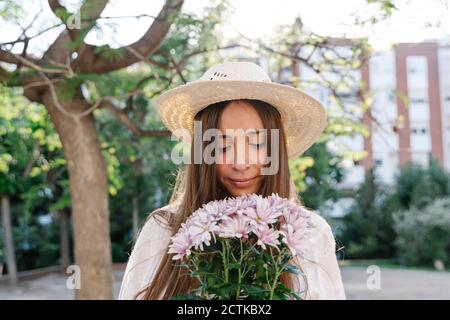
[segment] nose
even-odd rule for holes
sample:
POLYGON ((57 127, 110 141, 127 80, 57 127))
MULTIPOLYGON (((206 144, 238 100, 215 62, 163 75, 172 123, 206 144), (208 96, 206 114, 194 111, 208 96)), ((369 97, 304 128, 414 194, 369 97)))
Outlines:
POLYGON ((243 149, 238 149, 239 145, 239 143, 234 143, 234 155, 233 159, 232 168, 238 171, 244 171, 249 168, 250 168, 249 157, 248 147, 249 147, 247 139, 244 139, 245 143, 243 143, 243 149))
POLYGON ((249 168, 250 168, 250 165, 247 163, 243 164, 239 164, 235 162, 235 163, 232 164, 232 168, 236 170, 237 171, 244 171, 249 168))

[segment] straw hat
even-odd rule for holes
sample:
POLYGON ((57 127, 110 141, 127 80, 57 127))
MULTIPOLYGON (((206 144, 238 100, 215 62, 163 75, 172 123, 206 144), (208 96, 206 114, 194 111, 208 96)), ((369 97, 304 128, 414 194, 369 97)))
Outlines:
POLYGON ((196 113, 211 104, 223 101, 239 99, 255 99, 264 101, 272 105, 280 112, 286 135, 288 155, 290 159, 297 157, 309 148, 320 136, 326 126, 326 111, 322 104, 307 94, 293 87, 272 82, 267 73, 259 66, 250 62, 227 62, 220 64, 214 65, 205 72, 200 79, 193 81, 164 92, 157 100, 157 108, 161 121, 172 133, 177 129, 187 129, 193 135, 193 121, 196 113))

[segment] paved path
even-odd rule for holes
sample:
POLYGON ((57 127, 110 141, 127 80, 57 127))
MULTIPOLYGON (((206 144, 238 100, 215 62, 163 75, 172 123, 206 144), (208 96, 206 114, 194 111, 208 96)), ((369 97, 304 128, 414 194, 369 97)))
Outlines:
MULTIPOLYGON (((367 279, 371 274, 367 274, 365 267, 341 267, 342 275, 348 299, 450 299, 450 272, 425 271, 413 270, 381 268, 380 289, 369 290, 366 285, 367 279)), ((0 299, 73 299, 73 291, 66 289, 66 279, 64 274, 52 273, 34 280, 24 281, 16 288, 11 288, 5 285, 0 285, 0 299)), ((117 297, 119 290, 122 276, 122 272, 116 271, 114 276, 115 280, 114 285, 115 296, 117 297)))
MULTIPOLYGON (((66 274, 62 273, 51 273, 36 279, 21 281, 18 287, 12 288, 4 284, 0 284, 0 300, 11 299, 42 299, 65 300, 74 299, 74 291, 66 288, 66 274)), ((123 275, 123 271, 114 271, 114 294, 117 299, 120 288, 121 280, 123 275)))
MULTIPOLYGON (((406 269, 380 268, 380 289, 375 289, 369 290, 367 287, 367 279, 375 274, 363 267, 342 267, 341 272, 347 297, 347 299, 446 299, 450 299, 450 272, 427 271, 406 269)), ((372 286, 374 282, 369 281, 369 285, 372 286)))

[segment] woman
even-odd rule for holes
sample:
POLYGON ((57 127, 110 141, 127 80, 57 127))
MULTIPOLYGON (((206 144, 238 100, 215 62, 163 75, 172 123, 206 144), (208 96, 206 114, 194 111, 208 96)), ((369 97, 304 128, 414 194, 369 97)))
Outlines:
MULTIPOLYGON (((191 145, 190 162, 180 170, 169 204, 151 213, 141 230, 135 243, 126 268, 118 299, 167 299, 195 288, 197 284, 195 280, 187 276, 167 252, 170 237, 174 234, 190 214, 207 202, 231 196, 254 193, 266 196, 276 192, 282 197, 289 198, 301 205, 289 172, 288 159, 298 157, 319 138, 326 124, 326 112, 321 104, 306 94, 289 86, 273 83, 263 69, 251 62, 228 62, 211 67, 200 79, 168 91, 161 95, 157 102, 158 110, 162 122, 179 138, 185 140, 188 131, 191 145), (221 133, 214 140, 213 162, 197 161, 196 155, 201 154, 204 159, 208 146, 202 134, 210 130, 221 133)), ((330 227, 326 221, 314 212, 305 208, 311 214, 315 227, 313 235, 308 240, 308 253, 294 261, 303 272, 300 276, 286 275, 282 278, 283 283, 307 299, 346 299, 335 253, 335 241, 330 227)))

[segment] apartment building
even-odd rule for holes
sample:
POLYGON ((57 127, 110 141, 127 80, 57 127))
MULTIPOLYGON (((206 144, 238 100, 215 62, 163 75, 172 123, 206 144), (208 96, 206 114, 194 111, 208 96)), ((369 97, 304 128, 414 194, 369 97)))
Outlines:
MULTIPOLYGON (((339 147, 354 151, 363 150, 368 154, 362 161, 347 161, 343 164, 347 173, 345 181, 338 187, 345 189, 354 189, 363 181, 366 170, 374 166, 380 179, 387 184, 392 182, 399 167, 410 161, 426 166, 430 157, 436 158, 445 169, 450 170, 450 44, 434 42, 400 43, 388 51, 375 53, 352 75, 355 87, 339 92, 340 97, 347 109, 356 106, 361 98, 356 87, 357 81, 364 81, 366 92, 371 94, 372 101, 370 113, 354 112, 360 121, 368 127, 370 134, 367 138, 359 135, 342 138, 330 142, 330 150, 339 147)), ((293 71, 286 67, 280 79, 284 82, 288 82, 293 73, 298 75, 303 85, 319 77, 308 65, 298 64, 293 71)), ((333 103, 330 99, 331 93, 328 88, 318 85, 313 85, 302 88, 322 102, 333 116, 340 116, 333 110, 333 103)), ((343 46, 339 49, 343 57, 350 52, 348 47, 343 46)))

